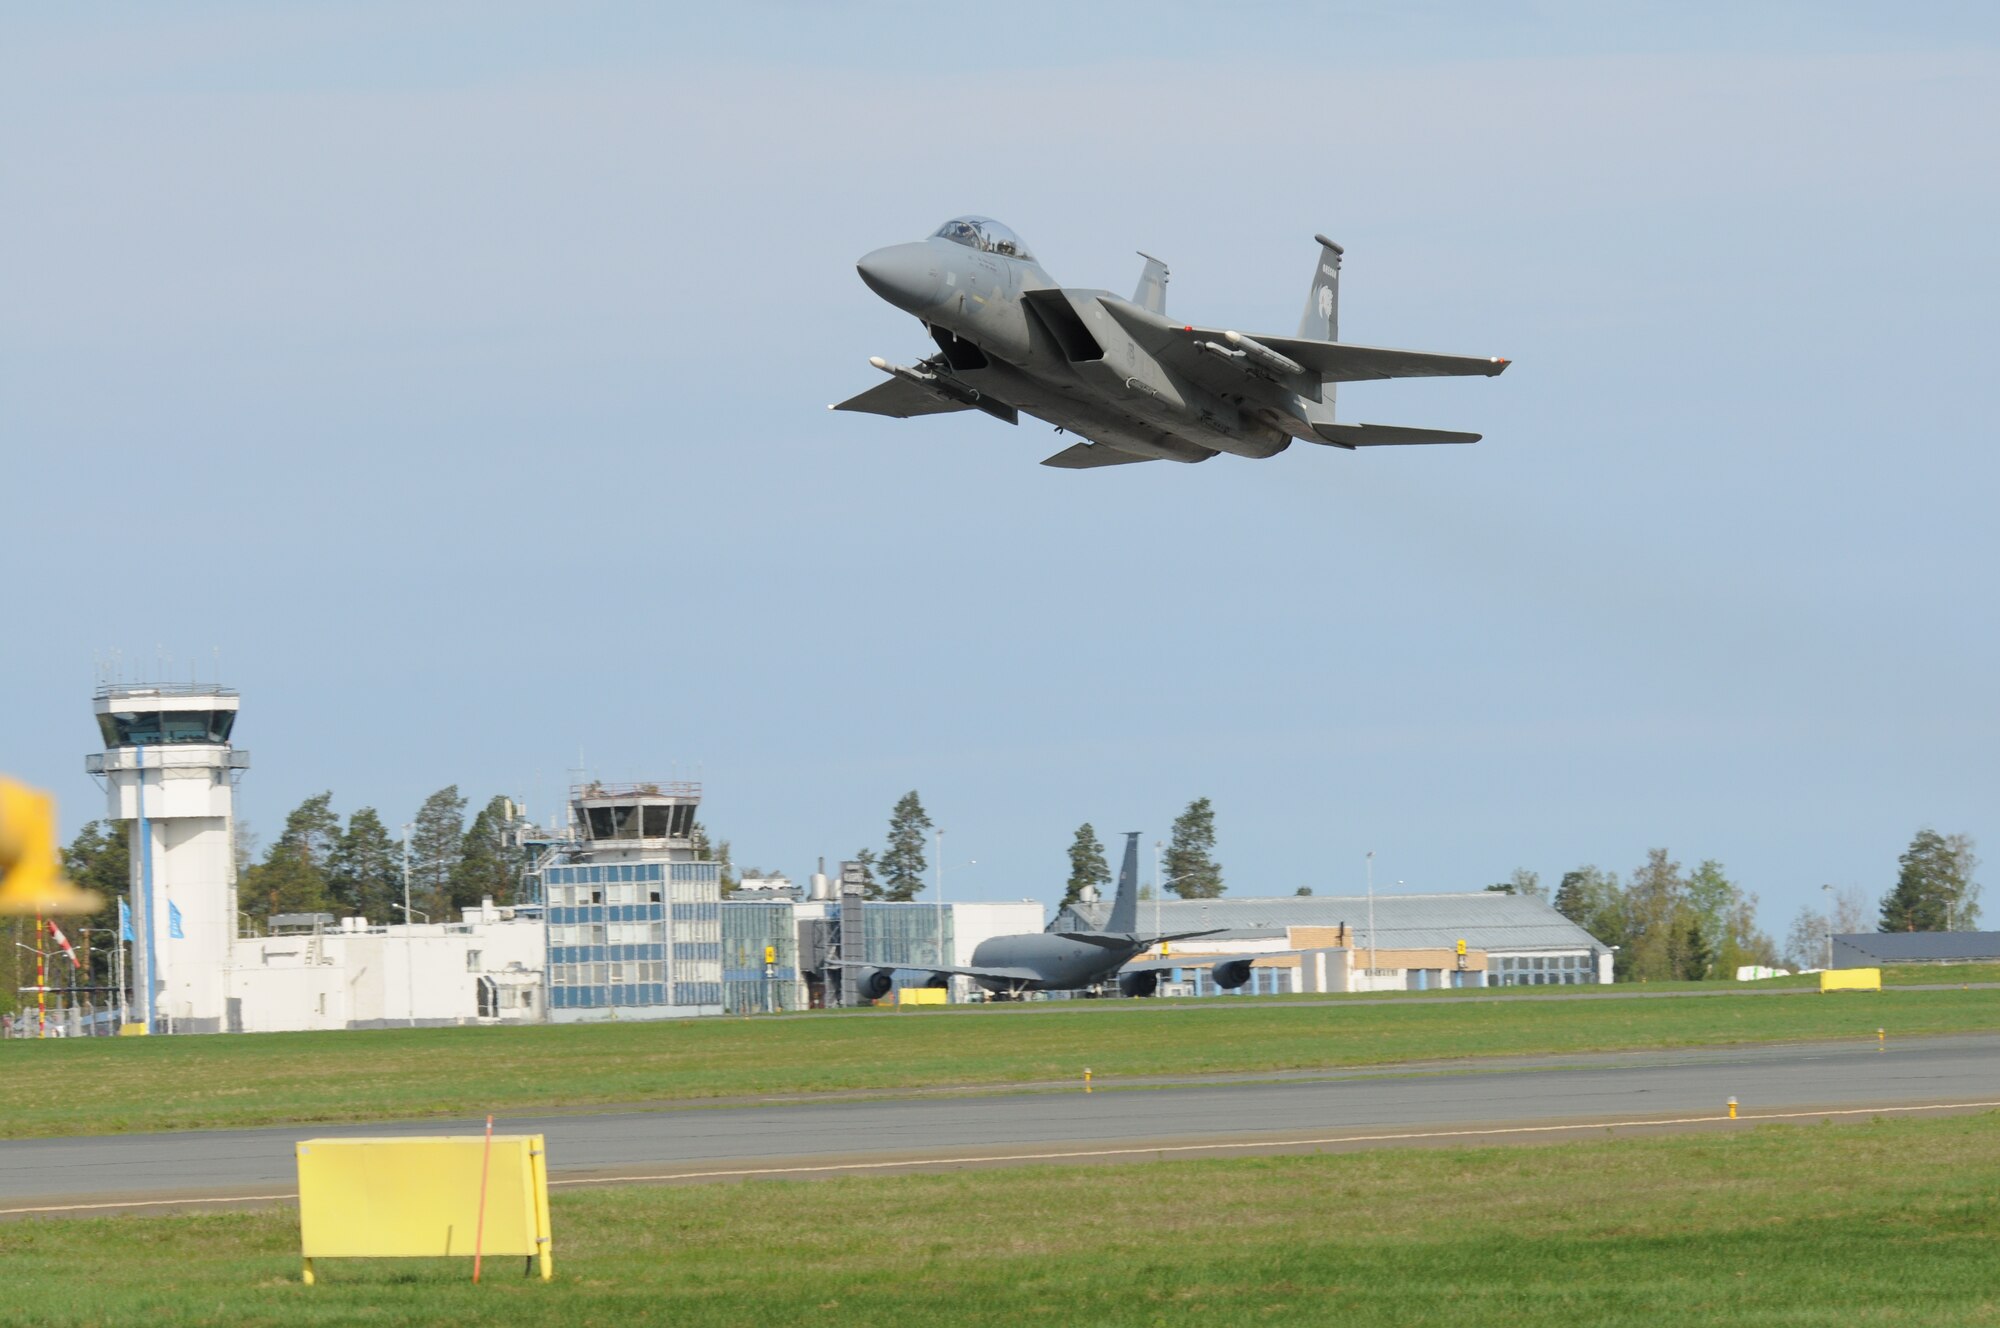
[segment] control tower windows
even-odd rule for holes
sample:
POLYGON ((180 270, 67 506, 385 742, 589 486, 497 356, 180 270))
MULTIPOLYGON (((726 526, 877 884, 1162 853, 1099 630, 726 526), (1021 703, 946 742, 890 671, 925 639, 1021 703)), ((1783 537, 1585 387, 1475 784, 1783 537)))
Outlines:
POLYGON ((223 745, 228 742, 237 712, 226 710, 194 710, 190 711, 150 711, 104 713, 96 716, 106 748, 146 745, 202 744, 223 745))
POLYGON ((635 841, 641 839, 690 839, 693 833, 696 807, 692 804, 667 804, 634 802, 578 808, 587 839, 601 841, 635 841))

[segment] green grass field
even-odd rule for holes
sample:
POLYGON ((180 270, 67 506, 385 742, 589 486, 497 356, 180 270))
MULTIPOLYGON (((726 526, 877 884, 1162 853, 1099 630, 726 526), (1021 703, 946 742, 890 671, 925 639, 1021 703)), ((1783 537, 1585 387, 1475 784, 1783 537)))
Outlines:
POLYGON ((715 1186, 558 1191, 553 1207, 557 1276, 551 1284, 522 1278, 518 1259, 488 1265, 485 1285, 469 1285, 469 1261, 322 1261, 320 1286, 300 1286, 293 1211, 0 1224, 7 1322, 25 1328, 84 1325, 753 1324, 981 1325, 1328 1324, 1407 1325, 2000 1325, 2000 1115, 1947 1118, 1744 1128, 1742 1132, 1515 1148, 1393 1152, 715 1186))
POLYGON ((1075 1081, 1088 1066, 1100 1080, 1149 1075, 1342 1067, 1425 1059, 1867 1037, 1883 1026, 1892 1037, 2000 1029, 2000 990, 1945 990, 1815 996, 1714 995, 1563 1002, 1436 1000, 1387 1004, 1362 1000, 1215 1000, 1170 1004, 1067 1002, 1034 1008, 886 1011, 854 1016, 135 1039, 15 1040, 0 1045, 0 1132, 15 1137, 417 1117, 780 1094, 1075 1081))

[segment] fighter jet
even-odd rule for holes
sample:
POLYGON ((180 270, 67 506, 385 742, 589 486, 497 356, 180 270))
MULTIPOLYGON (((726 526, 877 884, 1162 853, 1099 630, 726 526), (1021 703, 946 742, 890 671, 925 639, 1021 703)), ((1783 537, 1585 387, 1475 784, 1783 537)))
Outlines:
POLYGON ((939 352, 909 367, 872 357, 871 362, 891 380, 829 408, 902 418, 975 409, 1014 425, 1025 412, 1083 440, 1045 459, 1049 467, 1088 468, 1160 459, 1191 463, 1222 453, 1251 458, 1274 457, 1296 439, 1348 449, 1368 446, 1476 442, 1479 434, 1335 421, 1335 384, 1357 380, 1500 374, 1509 360, 1376 348, 1337 340, 1338 288, 1343 249, 1323 235, 1303 316, 1295 336, 1257 335, 1175 321, 1166 315, 1167 265, 1149 255, 1130 301, 1103 290, 1059 287, 1012 231, 990 218, 967 216, 948 221, 929 239, 874 250, 856 265, 864 282, 884 300, 920 319, 939 352))
POLYGON ((930 967, 919 965, 865 966, 856 983, 862 998, 874 1001, 890 992, 897 969, 933 974, 935 986, 950 976, 966 976, 1000 999, 1016 998, 1032 990, 1081 990, 1101 986, 1115 978, 1125 996, 1147 996, 1155 993, 1161 970, 1212 964, 1215 983, 1230 990, 1246 983, 1254 958, 1274 957, 1260 954, 1237 959, 1167 958, 1130 962, 1156 944, 1216 934, 1217 929, 1144 936, 1137 931, 1138 832, 1129 832, 1113 904, 1106 931, 1013 934, 989 938, 974 948, 971 965, 964 967, 930 967))

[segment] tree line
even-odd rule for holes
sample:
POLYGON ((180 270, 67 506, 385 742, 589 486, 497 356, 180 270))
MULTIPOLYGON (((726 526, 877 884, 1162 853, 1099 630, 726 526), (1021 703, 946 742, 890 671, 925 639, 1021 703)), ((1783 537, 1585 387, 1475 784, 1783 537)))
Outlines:
MULTIPOLYGON (((1167 890, 1184 899, 1218 898, 1226 891, 1222 868, 1215 856, 1216 838, 1214 807, 1209 797, 1193 799, 1173 823, 1160 867, 1165 879, 1152 887, 1167 890)), ((1060 907, 1067 908, 1080 902, 1087 890, 1106 895, 1115 879, 1093 824, 1086 822, 1075 831, 1068 853, 1070 869, 1060 907)))
MULTIPOLYGON (((1613 950, 1615 981, 1695 980, 1733 977, 1738 966, 1777 964, 1777 947, 1756 923, 1757 897, 1729 878, 1722 863, 1709 858, 1688 872, 1663 848, 1654 848, 1622 884, 1616 873, 1589 864, 1564 873, 1550 902, 1557 911, 1613 950)), ((1538 874, 1520 869, 1501 889, 1542 898, 1538 874)))
MULTIPOLYGON (((240 819, 234 825, 239 909, 255 919, 281 913, 330 913, 340 916, 364 916, 375 922, 402 921, 405 861, 407 856, 410 908, 439 922, 489 896, 501 904, 516 902, 522 866, 518 850, 507 842, 513 813, 508 798, 495 795, 466 823, 467 802, 454 784, 427 796, 407 829, 407 850, 373 807, 358 807, 344 819, 335 811, 330 790, 308 797, 286 815, 282 830, 259 858, 255 838, 240 819)), ((129 890, 129 827, 115 821, 86 822, 63 854, 67 873, 111 901, 129 890)), ((116 908, 109 906, 95 921, 110 925, 116 908)))
POLYGON ((1974 841, 1965 834, 1944 835, 1929 826, 1918 830, 1898 860, 1898 878, 1871 910, 1866 894, 1855 887, 1822 886, 1824 909, 1802 906, 1787 936, 1785 959, 1800 967, 1819 967, 1828 962, 1831 935, 1864 933, 1872 922, 1878 932, 1923 932, 1976 930, 1979 922, 1981 888, 1974 877, 1979 865, 1974 841))

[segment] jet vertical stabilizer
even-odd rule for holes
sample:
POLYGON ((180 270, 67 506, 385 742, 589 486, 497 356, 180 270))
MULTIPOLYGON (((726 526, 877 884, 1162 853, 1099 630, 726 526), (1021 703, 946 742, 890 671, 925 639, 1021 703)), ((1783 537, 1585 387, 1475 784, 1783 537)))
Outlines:
POLYGON ((1344 251, 1342 247, 1321 235, 1314 236, 1323 249, 1317 260, 1309 295, 1297 335, 1301 340, 1338 341, 1339 275, 1344 251))
POLYGON ((1141 832, 1127 832, 1127 842, 1117 885, 1113 906, 1104 930, 1113 934, 1137 934, 1137 903, 1138 843, 1141 832))
POLYGON ((1147 260, 1133 297, 1132 303, 1154 314, 1165 314, 1165 288, 1169 279, 1169 270, 1165 263, 1141 251, 1139 255, 1147 260))

